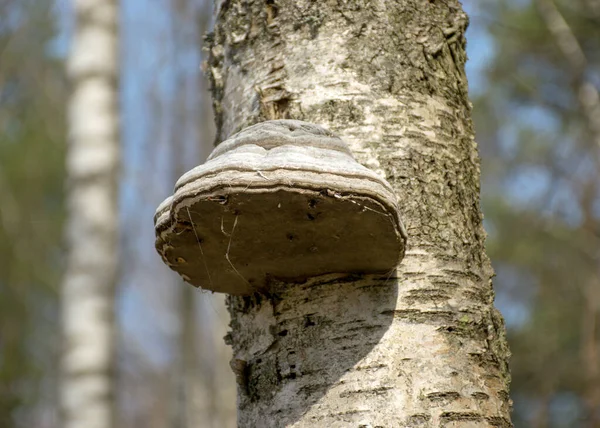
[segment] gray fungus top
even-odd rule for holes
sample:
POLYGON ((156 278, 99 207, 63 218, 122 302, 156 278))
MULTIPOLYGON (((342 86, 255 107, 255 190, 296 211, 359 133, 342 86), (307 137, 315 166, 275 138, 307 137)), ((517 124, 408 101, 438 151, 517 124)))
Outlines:
POLYGON ((346 144, 337 136, 317 125, 294 120, 278 120, 259 123, 241 131, 219 145, 205 163, 184 174, 177 182, 174 194, 160 204, 155 214, 156 248, 166 264, 193 285, 213 291, 244 295, 267 290, 270 280, 300 281, 309 277, 329 273, 384 273, 394 269, 405 253, 406 233, 399 217, 397 202, 391 186, 374 172, 356 162, 346 144))

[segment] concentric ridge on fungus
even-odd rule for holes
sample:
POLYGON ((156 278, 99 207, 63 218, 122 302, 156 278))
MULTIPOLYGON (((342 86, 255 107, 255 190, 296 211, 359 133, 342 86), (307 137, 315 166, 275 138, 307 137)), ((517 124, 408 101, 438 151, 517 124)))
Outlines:
POLYGON ((184 174, 177 182, 174 194, 159 205, 155 213, 156 247, 166 264, 181 275, 187 282, 204 289, 241 295, 266 289, 270 279, 295 281, 326 273, 382 273, 392 271, 404 254, 406 235, 399 216, 396 198, 389 184, 375 173, 356 162, 346 144, 338 137, 317 125, 293 120, 279 120, 259 123, 243 130, 218 146, 205 163, 184 174))

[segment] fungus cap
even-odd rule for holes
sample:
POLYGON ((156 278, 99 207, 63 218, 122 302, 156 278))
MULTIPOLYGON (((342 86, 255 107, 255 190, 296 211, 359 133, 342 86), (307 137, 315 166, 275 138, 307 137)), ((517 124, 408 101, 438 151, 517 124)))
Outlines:
POLYGON ((393 270, 404 254, 406 235, 400 219, 395 195, 390 185, 382 178, 356 161, 345 143, 337 136, 317 125, 293 120, 277 120, 259 123, 241 131, 219 145, 205 163, 184 174, 176 183, 174 194, 159 205, 154 218, 157 250, 166 264, 188 282, 203 289, 239 295, 265 290, 270 279, 293 281, 328 273, 384 273, 393 270))

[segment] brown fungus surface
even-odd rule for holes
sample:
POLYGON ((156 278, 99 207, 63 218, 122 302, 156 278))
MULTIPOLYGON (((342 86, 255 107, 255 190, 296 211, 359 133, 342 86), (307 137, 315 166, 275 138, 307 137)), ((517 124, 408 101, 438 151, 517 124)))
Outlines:
POLYGON ((156 247, 166 264, 188 282, 203 289, 240 295, 267 290, 269 279, 296 281, 327 273, 383 273, 393 270, 404 254, 406 235, 399 217, 396 197, 388 183, 372 171, 356 162, 346 144, 339 138, 320 126, 295 120, 277 120, 259 123, 243 130, 218 146, 206 162, 183 175, 177 182, 174 195, 160 204, 155 215, 156 247))

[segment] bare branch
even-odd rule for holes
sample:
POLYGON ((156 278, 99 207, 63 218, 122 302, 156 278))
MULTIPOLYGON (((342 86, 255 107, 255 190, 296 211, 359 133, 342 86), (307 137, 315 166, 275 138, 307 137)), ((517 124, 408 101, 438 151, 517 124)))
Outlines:
POLYGON ((586 6, 588 10, 596 19, 600 19, 600 0, 585 0, 586 6))
MULTIPOLYGON (((552 0, 535 0, 541 16, 556 44, 574 72, 574 86, 581 109, 587 123, 587 127, 593 141, 598 148, 600 148, 600 97, 597 88, 590 82, 586 80, 585 75, 586 67, 588 62, 584 52, 574 34, 566 21, 552 0)), ((588 2, 595 3, 599 3, 599 0, 588 0, 588 2)), ((595 157, 598 158, 597 151, 595 157)))

